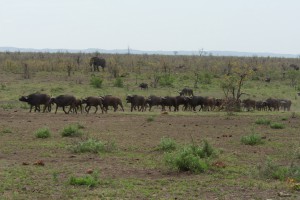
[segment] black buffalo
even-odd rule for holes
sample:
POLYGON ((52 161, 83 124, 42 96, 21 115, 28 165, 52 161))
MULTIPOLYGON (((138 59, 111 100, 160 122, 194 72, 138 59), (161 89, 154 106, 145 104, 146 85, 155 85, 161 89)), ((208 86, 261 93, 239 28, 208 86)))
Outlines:
POLYGON ((193 96, 193 90, 188 88, 183 88, 179 93, 180 96, 193 96))
POLYGON ((201 96, 193 96, 191 97, 187 97, 188 99, 188 105, 193 109, 191 110, 196 111, 196 107, 199 106, 200 106, 199 112, 202 108, 203 111, 205 98, 201 96))
POLYGON ((256 101, 248 98, 246 100, 245 98, 242 102, 243 107, 248 111, 252 110, 250 109, 255 110, 256 105, 256 101))
POLYGON ((141 83, 139 86, 140 88, 146 90, 144 89, 148 89, 148 84, 146 83, 141 83))
POLYGON ((290 109, 292 102, 290 100, 284 99, 279 99, 279 102, 280 108, 284 110, 284 111, 288 110, 286 111, 290 111, 290 109))
POLYGON ((103 67, 102 68, 103 71, 106 66, 106 61, 104 58, 94 57, 93 57, 91 58, 89 63, 93 70, 95 71, 99 71, 99 67, 103 67))
POLYGON ((272 107, 275 112, 275 110, 279 111, 280 103, 278 99, 270 98, 268 98, 268 99, 264 101, 264 102, 268 108, 269 111, 273 110, 272 109, 272 107))
POLYGON ((82 100, 82 104, 86 104, 85 109, 85 110, 88 114, 91 108, 91 106, 94 106, 96 109, 94 113, 96 113, 98 110, 98 105, 101 109, 103 114, 103 102, 102 104, 103 98, 101 97, 95 97, 91 96, 89 97, 88 97, 82 100))
POLYGON ((265 101, 256 101, 255 106, 256 110, 260 111, 268 109, 267 108, 267 106, 265 101))
POLYGON ((37 111, 40 111, 40 105, 44 105, 43 111, 44 113, 47 107, 49 112, 51 111, 50 96, 46 94, 34 93, 27 96, 21 96, 23 97, 19 98, 19 101, 26 102, 30 105, 30 112, 31 112, 34 105, 35 109, 35 113, 37 111))
POLYGON ((74 110, 74 111, 77 115, 77 110, 76 105, 77 99, 72 95, 60 95, 54 98, 51 98, 50 102, 52 103, 50 104, 56 104, 56 108, 55 113, 56 115, 58 107, 62 107, 65 114, 69 114, 70 110, 74 110), (70 106, 69 110, 67 112, 65 109, 66 106, 70 106))
POLYGON ((106 95, 108 96, 101 97, 103 98, 102 102, 104 111, 107 113, 108 107, 111 106, 114 108, 114 112, 116 112, 118 108, 118 106, 120 106, 123 112, 124 110, 121 99, 117 97, 110 95, 106 95))
POLYGON ((145 107, 146 101, 144 97, 143 96, 135 95, 128 95, 126 98, 127 103, 130 103, 131 105, 131 113, 137 106, 138 110, 138 111, 142 111, 143 112, 145 107))
POLYGON ((188 105, 188 98, 184 96, 177 96, 175 97, 177 102, 176 111, 179 111, 179 106, 182 105, 183 105, 183 108, 186 108, 188 105))
POLYGON ((177 109, 177 99, 176 97, 166 96, 167 97, 163 97, 161 98, 162 102, 161 100, 162 107, 162 111, 164 111, 166 106, 169 107, 169 111, 171 111, 171 107, 173 106, 174 107, 174 111, 178 110, 177 109))
POLYGON ((146 105, 149 105, 149 111, 151 111, 151 108, 154 106, 161 106, 162 104, 162 98, 154 95, 150 95, 146 100, 146 105))

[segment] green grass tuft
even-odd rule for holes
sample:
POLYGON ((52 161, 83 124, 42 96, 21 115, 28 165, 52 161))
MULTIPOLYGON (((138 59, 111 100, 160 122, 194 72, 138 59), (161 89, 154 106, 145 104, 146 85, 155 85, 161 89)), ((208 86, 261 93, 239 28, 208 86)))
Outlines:
POLYGON ((164 138, 161 138, 159 146, 158 144, 158 149, 162 151, 169 152, 175 150, 176 150, 176 149, 178 145, 174 139, 166 137, 163 137, 164 138))
POLYGON ((242 136, 241 141, 243 144, 248 145, 257 145, 262 144, 265 142, 262 139, 260 135, 256 134, 250 134, 252 135, 242 136))
POLYGON ((268 125, 272 122, 270 120, 262 118, 260 118, 256 120, 255 123, 255 124, 264 125, 268 125))
POLYGON ((67 126, 62 130, 61 135, 64 137, 78 137, 83 135, 83 133, 79 128, 77 124, 72 124, 67 126))
POLYGON ((49 138, 51 134, 50 135, 50 131, 48 127, 46 127, 38 129, 35 133, 36 138, 49 138))
POLYGON ((82 176, 84 177, 79 177, 71 176, 69 180, 69 184, 72 185, 78 186, 85 185, 89 187, 94 187, 98 185, 99 184, 98 175, 95 173, 91 175, 82 176))
POLYGON ((271 123, 270 126, 272 129, 281 129, 285 128, 285 125, 281 123, 278 123, 274 122, 276 123, 271 123))
POLYGON ((76 145, 75 145, 70 149, 75 153, 82 153, 89 152, 94 153, 107 152, 111 152, 115 150, 116 150, 116 146, 114 142, 107 142, 105 143, 101 141, 93 139, 88 139, 88 140, 81 142, 76 145))

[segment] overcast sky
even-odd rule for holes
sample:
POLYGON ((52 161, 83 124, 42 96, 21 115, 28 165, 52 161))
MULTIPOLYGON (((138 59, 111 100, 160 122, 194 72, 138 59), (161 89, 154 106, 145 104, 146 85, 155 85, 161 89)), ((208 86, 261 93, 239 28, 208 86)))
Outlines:
POLYGON ((300 0, 47 0, 0 0, 0 46, 27 48, 55 48, 78 49, 94 48, 109 49, 127 49, 150 50, 213 50, 284 53, 300 54, 300 0))

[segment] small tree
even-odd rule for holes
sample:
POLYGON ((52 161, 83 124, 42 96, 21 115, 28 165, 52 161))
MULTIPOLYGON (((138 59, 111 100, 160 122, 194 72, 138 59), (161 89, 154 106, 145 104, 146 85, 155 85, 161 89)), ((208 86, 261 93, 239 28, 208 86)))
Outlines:
POLYGON ((253 70, 248 66, 238 67, 238 64, 229 64, 233 66, 231 72, 223 76, 222 82, 221 83, 221 87, 224 93, 226 99, 227 105, 225 105, 227 110, 233 111, 237 111, 240 110, 240 100, 241 96, 245 94, 242 90, 244 83, 247 79, 253 72, 253 70))

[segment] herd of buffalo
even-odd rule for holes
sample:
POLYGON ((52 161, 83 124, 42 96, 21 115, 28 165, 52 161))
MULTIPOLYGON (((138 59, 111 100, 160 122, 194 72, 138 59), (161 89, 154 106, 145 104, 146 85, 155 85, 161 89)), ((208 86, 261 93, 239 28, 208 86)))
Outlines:
MULTIPOLYGON (((77 113, 77 111, 89 113, 91 107, 95 107, 95 114, 100 106, 101 111, 107 113, 109 107, 113 107, 115 113, 119 107, 124 111, 122 100, 118 97, 110 95, 102 96, 92 96, 82 99, 78 99, 71 95, 62 95, 52 98, 48 94, 34 93, 27 96, 22 96, 19 100, 23 102, 27 102, 30 106, 30 113, 33 107, 35 111, 41 112, 40 106, 43 105, 43 112, 47 111, 51 112, 52 105, 56 105, 55 110, 55 114, 60 106, 66 114, 72 112, 77 113)), ((183 105, 181 110, 186 111, 190 110, 195 111, 198 106, 200 110, 205 111, 222 110, 228 102, 228 99, 220 99, 211 97, 193 96, 193 90, 185 87, 179 94, 178 96, 170 96, 162 97, 151 95, 147 98, 137 95, 128 95, 126 98, 127 103, 131 103, 131 112, 136 110, 141 111, 151 110, 153 106, 161 106, 161 110, 164 112, 167 106, 170 110, 179 111, 179 106, 183 105)), ((250 99, 241 100, 240 104, 242 108, 248 111, 253 110, 262 110, 269 111, 282 109, 285 111, 289 111, 292 103, 290 100, 269 98, 263 101, 257 101, 250 99)))

